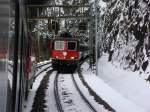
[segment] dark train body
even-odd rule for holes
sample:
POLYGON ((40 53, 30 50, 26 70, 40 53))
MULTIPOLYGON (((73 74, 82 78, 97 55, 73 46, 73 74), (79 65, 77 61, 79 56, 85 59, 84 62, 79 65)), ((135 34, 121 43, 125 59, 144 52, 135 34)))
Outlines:
POLYGON ((33 38, 27 32, 27 25, 25 13, 25 9, 24 0, 0 0, 1 1, 0 8, 0 37, 0 112, 23 112, 24 103, 29 89, 32 85, 32 80, 34 69, 34 60, 35 62, 34 54, 32 50, 32 40, 33 38))

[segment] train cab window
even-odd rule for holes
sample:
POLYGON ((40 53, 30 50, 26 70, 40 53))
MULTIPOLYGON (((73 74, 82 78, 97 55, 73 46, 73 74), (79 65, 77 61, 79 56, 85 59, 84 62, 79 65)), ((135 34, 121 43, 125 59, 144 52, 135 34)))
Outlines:
POLYGON ((56 50, 64 50, 65 45, 64 41, 55 41, 54 48, 56 50))
POLYGON ((77 48, 77 42, 75 41, 69 41, 68 44, 68 50, 76 50, 77 48))

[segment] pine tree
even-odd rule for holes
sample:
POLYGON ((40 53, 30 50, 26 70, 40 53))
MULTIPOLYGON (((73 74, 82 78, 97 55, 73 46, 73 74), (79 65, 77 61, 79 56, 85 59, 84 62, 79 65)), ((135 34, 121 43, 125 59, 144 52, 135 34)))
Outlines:
POLYGON ((105 37, 105 50, 109 52, 110 51, 113 40, 115 41, 114 48, 114 53, 112 57, 112 61, 116 61, 116 60, 121 64, 124 69, 128 68, 134 71, 138 70, 141 68, 145 71, 147 66, 144 66, 147 62, 150 55, 150 19, 149 21, 150 15, 150 11, 149 13, 150 7, 150 2, 147 0, 132 0, 134 1, 128 0, 124 0, 126 1, 120 0, 121 1, 115 0, 111 0, 108 4, 107 9, 104 16, 105 23, 104 27, 105 37))

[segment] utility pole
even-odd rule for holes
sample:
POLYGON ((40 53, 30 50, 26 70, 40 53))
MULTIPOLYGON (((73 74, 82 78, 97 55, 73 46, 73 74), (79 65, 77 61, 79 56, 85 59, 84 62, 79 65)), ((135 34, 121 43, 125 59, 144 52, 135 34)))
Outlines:
POLYGON ((98 0, 95 0, 95 56, 96 70, 96 75, 98 75, 98 48, 97 50, 98 44, 98 26, 97 28, 98 24, 97 20, 98 14, 98 0))

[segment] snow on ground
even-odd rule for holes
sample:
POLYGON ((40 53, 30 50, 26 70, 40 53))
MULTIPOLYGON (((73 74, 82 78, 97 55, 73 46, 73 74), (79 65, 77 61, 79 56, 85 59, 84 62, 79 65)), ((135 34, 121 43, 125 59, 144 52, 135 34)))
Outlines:
POLYGON ((46 92, 46 98, 45 98, 47 102, 47 104, 46 102, 47 107, 46 110, 45 108, 46 112, 58 112, 55 99, 54 90, 54 81, 56 74, 56 70, 55 73, 54 71, 50 77, 49 82, 49 86, 46 92))
POLYGON ((77 83, 77 84, 79 87, 81 91, 88 100, 97 111, 106 112, 110 112, 104 108, 103 105, 101 105, 96 102, 95 101, 93 96, 91 96, 89 92, 85 86, 84 86, 79 77, 78 74, 74 74, 75 79, 77 83))
MULTIPOLYGON (((36 92, 39 86, 41 81, 46 74, 46 72, 50 70, 52 68, 48 68, 50 69, 46 69, 48 70, 43 72, 37 77, 36 76, 35 83, 34 81, 32 89, 29 90, 29 93, 27 101, 26 100, 23 112, 30 112, 32 108, 32 106, 36 92)), ((47 67, 48 66, 44 66, 39 70, 41 71, 47 67)), ((37 74, 39 71, 36 72, 36 73, 37 74)))
MULTIPOLYGON (((51 63, 46 65, 45 65, 36 69, 36 71, 35 76, 36 76, 41 73, 41 72, 43 69, 44 67, 44 69, 48 67, 50 67, 51 63)), ((46 63, 48 62, 43 63, 45 62, 42 63, 41 61, 42 64, 39 65, 47 64, 46 63)))
MULTIPOLYGON (((111 63, 106 61, 108 60, 107 55, 103 55, 99 61, 98 66, 98 76, 97 76, 93 73, 89 67, 88 63, 85 62, 82 66, 83 70, 82 68, 83 75, 86 81, 93 90, 105 101, 114 109, 118 112, 149 112, 150 110, 149 100, 150 98, 150 88, 149 83, 148 83, 142 78, 141 77, 138 72, 132 72, 123 70, 117 67, 111 63)), ((72 83, 70 74, 62 74, 59 78, 59 83, 61 83, 58 91, 64 95, 60 97, 65 102, 64 107, 67 112, 74 112, 73 109, 79 109, 76 111, 80 111, 84 110, 88 111, 86 107, 81 104, 82 100, 78 99, 76 92, 77 92, 72 83)), ((53 89, 53 83, 55 75, 53 73, 50 77, 49 83, 49 87, 46 93, 47 97, 46 98, 48 107, 46 112, 49 112, 49 110, 53 110, 53 112, 57 112, 56 104, 54 103, 55 101, 53 89)), ((30 91, 29 96, 24 109, 24 112, 30 112, 32 108, 32 105, 36 91, 42 79, 46 73, 46 71, 45 71, 37 77, 33 85, 33 87, 30 91)), ((79 84, 81 89, 86 97, 88 97, 89 101, 99 110, 103 110, 103 112, 107 111, 101 106, 95 102, 94 101, 93 97, 88 94, 87 90, 81 83, 76 73, 75 75, 76 80, 77 78, 77 83, 79 84)), ((38 72, 50 65, 45 65, 47 66, 44 66, 35 73, 37 74, 38 72)), ((51 69, 50 67, 47 71, 51 69)))
POLYGON ((60 96, 62 106, 64 111, 67 112, 91 112, 91 111, 80 95, 77 90, 73 83, 71 76, 71 74, 60 74, 58 78, 58 88, 60 96))
POLYGON ((103 0, 99 0, 99 6, 101 6, 101 8, 106 8, 107 5, 105 1, 104 3, 103 0))
POLYGON ((38 66, 48 63, 52 62, 51 61, 51 59, 49 60, 42 61, 36 64, 36 66, 38 66))
MULTIPOLYGON (((118 112, 146 112, 145 108, 140 105, 139 105, 134 102, 133 102, 129 99, 117 91, 112 87, 105 82, 100 78, 94 74, 93 74, 89 68, 89 65, 86 63, 85 62, 82 66, 83 70, 81 71, 83 71, 83 75, 86 81, 89 85, 97 94, 98 95, 104 100, 113 108, 118 112)), ((108 70, 110 69, 107 67, 106 67, 106 71, 110 71, 110 72, 110 73, 106 75, 113 75, 113 71, 108 70)), ((119 84, 118 82, 118 86, 121 86, 121 80, 119 84)), ((134 97, 136 93, 135 93, 130 96, 134 97)), ((101 74, 103 74, 100 71, 98 72, 101 74)), ((127 89, 129 90, 126 90, 127 93, 130 89, 127 89)), ((104 68, 104 62, 103 64, 101 63, 103 66, 104 68)), ((110 78, 108 81, 112 81, 110 78)), ((119 75, 118 72, 117 74, 119 75)), ((111 69, 113 70, 115 69, 111 69)), ((122 76, 121 78, 123 78, 122 76)), ((128 83, 127 81, 126 83, 128 83)), ((141 92, 140 90, 139 92, 141 92)), ((132 79, 133 81, 133 78, 132 79)))
MULTIPOLYGON (((98 66, 98 71, 100 79, 104 81, 104 83, 106 83, 112 88, 119 92, 123 97, 131 101, 136 105, 139 107, 143 108, 147 111, 149 112, 150 110, 150 105, 149 101, 150 97, 150 84, 145 81, 141 76, 145 74, 139 74, 139 72, 135 72, 127 71, 126 69, 126 71, 116 66, 118 64, 113 64, 110 62, 108 62, 108 56, 105 54, 104 54, 99 61, 98 66)), ((127 111, 130 112, 134 112, 132 111, 127 111)), ((119 105, 121 105, 120 103, 119 105)))

